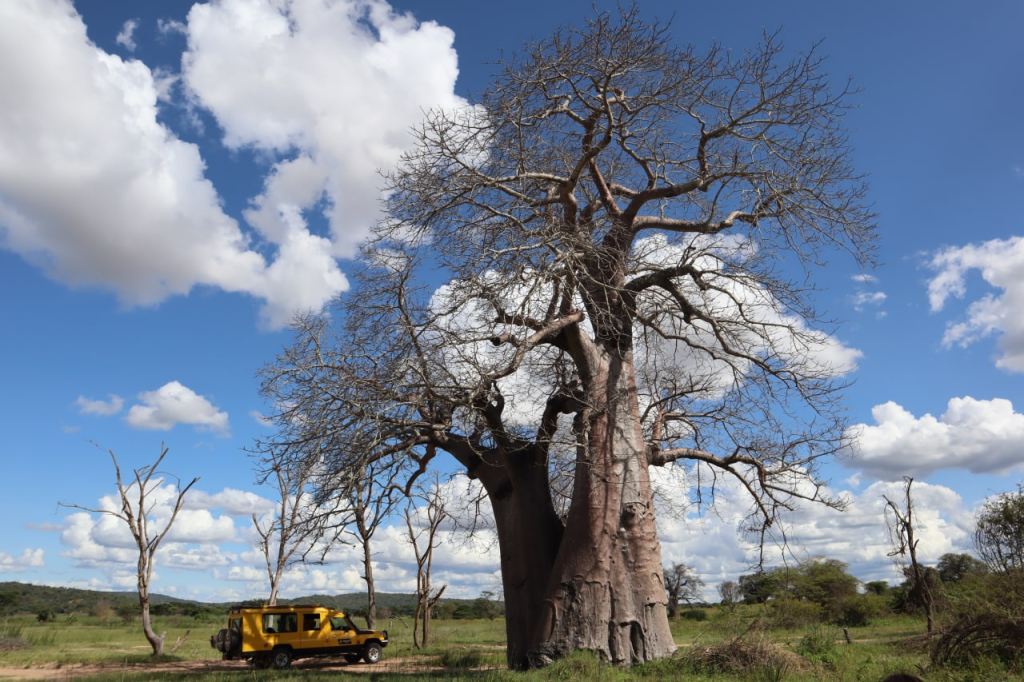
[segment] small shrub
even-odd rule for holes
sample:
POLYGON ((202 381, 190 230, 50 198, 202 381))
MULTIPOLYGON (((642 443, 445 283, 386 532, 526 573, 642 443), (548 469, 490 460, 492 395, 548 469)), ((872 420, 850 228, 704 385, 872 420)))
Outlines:
POLYGON ((707 612, 701 609, 688 609, 680 612, 680 617, 687 620, 698 621, 698 622, 707 620, 707 612))
POLYGON ((782 679, 790 672, 800 668, 799 658, 778 644, 771 641, 761 633, 757 633, 752 636, 739 638, 708 646, 695 646, 686 655, 694 667, 710 673, 721 673, 734 675, 753 676, 760 680, 782 679))
POLYGON ((837 646, 838 632, 834 627, 823 625, 817 625, 810 628, 797 645, 796 652, 808 660, 831 668, 835 665, 838 653, 837 646))
POLYGON ((614 672, 614 668, 604 661, 594 652, 586 651, 575 651, 567 656, 556 661, 544 669, 544 678, 559 680, 587 680, 591 681, 608 680, 614 672))

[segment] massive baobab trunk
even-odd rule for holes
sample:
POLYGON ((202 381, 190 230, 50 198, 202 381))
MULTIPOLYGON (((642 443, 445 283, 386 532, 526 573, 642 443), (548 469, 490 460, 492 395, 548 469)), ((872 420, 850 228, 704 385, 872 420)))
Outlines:
POLYGON ((668 624, 660 547, 657 532, 632 364, 628 357, 611 364, 596 376, 594 383, 606 392, 591 408, 580 456, 584 459, 576 469, 575 486, 564 533, 529 654, 533 664, 544 664, 580 648, 595 651, 607 660, 619 663, 638 663, 670 655, 676 650, 668 624))

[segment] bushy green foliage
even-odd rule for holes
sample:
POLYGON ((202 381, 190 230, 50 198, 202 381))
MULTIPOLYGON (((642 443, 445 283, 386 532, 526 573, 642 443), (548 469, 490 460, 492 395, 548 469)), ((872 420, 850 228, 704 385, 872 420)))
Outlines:
POLYGON ((957 583, 973 575, 980 575, 988 572, 988 568, 985 563, 968 554, 947 553, 941 556, 936 566, 940 581, 945 584, 957 583))
MULTIPOLYGON (((904 573, 906 578, 902 584, 891 591, 891 604, 893 611, 912 614, 924 613, 925 605, 925 596, 923 586, 918 584, 914 581, 911 568, 906 566, 904 573)), ((946 603, 946 586, 940 579, 938 571, 933 567, 925 567, 923 573, 923 582, 927 583, 935 609, 939 611, 944 610, 946 603)))
POLYGON ((995 571, 1005 571, 1009 570, 1024 571, 1024 484, 1018 486, 1018 490, 1004 493, 989 499, 983 507, 978 517, 975 533, 975 547, 979 555, 989 568, 995 571))
POLYGON ((941 636, 932 651, 932 661, 943 666, 972 665, 980 659, 992 659, 1004 664, 1017 667, 1024 666, 1024 571, 1010 571, 970 577, 965 588, 952 595, 941 636))
POLYGON ((771 601, 769 605, 769 625, 778 628, 798 628, 805 627, 821 622, 823 618, 822 607, 818 603, 791 598, 782 598, 771 601))
POLYGON ((807 631, 796 646, 796 652, 808 660, 831 668, 835 666, 838 655, 837 644, 839 633, 833 626, 818 624, 809 627, 807 631))
POLYGON ((847 565, 835 559, 818 558, 801 563, 795 567, 780 567, 756 574, 740 577, 739 583, 746 603, 768 603, 772 624, 778 627, 800 627, 821 621, 845 625, 863 625, 872 616, 884 611, 884 602, 857 592, 858 580, 847 572, 847 565))
POLYGON ((865 584, 865 589, 866 593, 878 595, 887 595, 890 591, 890 587, 888 581, 882 580, 877 581, 871 581, 865 584))
POLYGON ((831 622, 844 627, 862 627, 867 625, 874 619, 882 616, 890 612, 888 599, 881 595, 870 593, 850 595, 837 602, 832 610, 831 622))
POLYGON ((680 612, 680 617, 687 620, 699 621, 705 621, 707 618, 707 612, 702 609, 687 609, 680 612))

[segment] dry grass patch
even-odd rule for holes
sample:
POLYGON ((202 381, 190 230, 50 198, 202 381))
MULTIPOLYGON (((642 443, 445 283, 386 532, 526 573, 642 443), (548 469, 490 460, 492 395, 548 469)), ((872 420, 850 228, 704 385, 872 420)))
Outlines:
POLYGON ((763 633, 755 633, 748 637, 742 637, 709 645, 694 645, 685 656, 696 666, 721 673, 741 675, 756 669, 768 671, 776 671, 779 679, 789 674, 812 671, 813 667, 807 660, 768 638, 763 633))

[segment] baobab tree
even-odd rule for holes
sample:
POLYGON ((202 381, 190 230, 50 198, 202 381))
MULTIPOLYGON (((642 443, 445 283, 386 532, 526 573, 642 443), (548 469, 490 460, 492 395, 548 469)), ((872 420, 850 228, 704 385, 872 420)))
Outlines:
POLYGON ((789 57, 774 35, 746 53, 674 47, 666 26, 644 21, 636 7, 597 15, 580 28, 566 27, 515 56, 478 101, 465 109, 433 111, 415 132, 414 147, 386 177, 386 214, 363 249, 361 265, 332 315, 301 317, 294 345, 264 370, 264 390, 275 399, 280 442, 300 444, 313 436, 331 441, 323 467, 358 472, 369 460, 420 475, 445 453, 481 484, 490 502, 500 549, 510 667, 538 667, 579 648, 627 665, 667 656, 676 650, 668 624, 650 467, 682 467, 688 487, 675 492, 676 501, 713 503, 725 476, 751 496, 748 531, 771 532, 780 513, 806 500, 842 506, 824 495, 817 464, 844 446, 840 390, 856 355, 830 336, 805 285, 811 272, 838 250, 860 265, 871 264, 874 228, 864 182, 851 166, 842 120, 851 92, 829 87, 816 48, 789 57), (798 268, 795 280, 784 276, 784 265, 798 268))
MULTIPOLYGON (((151 646, 155 656, 163 655, 166 632, 159 635, 153 629, 150 616, 150 589, 156 553, 161 543, 168 533, 184 503, 185 494, 200 478, 195 478, 182 488, 178 478, 158 469, 169 450, 161 444, 160 455, 153 464, 133 470, 133 480, 126 485, 123 480, 120 466, 113 451, 108 451, 115 469, 119 497, 120 509, 95 509, 73 504, 59 503, 62 506, 113 517, 120 520, 126 524, 135 542, 138 552, 136 579, 144 634, 151 646), (154 509, 161 502, 154 499, 154 494, 164 481, 167 476, 175 479, 176 492, 170 503, 169 513, 161 529, 157 530, 151 525, 155 522, 154 509)), ((172 649, 172 653, 185 641, 183 636, 172 649)))
POLYGON ((692 568, 682 563, 675 563, 665 568, 664 577, 665 588, 668 600, 667 606, 669 619, 678 617, 679 603, 684 600, 688 605, 699 596, 700 589, 705 585, 703 581, 692 568))

